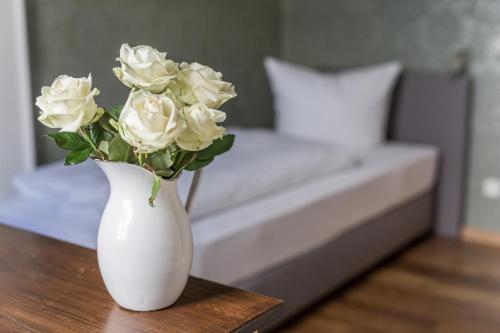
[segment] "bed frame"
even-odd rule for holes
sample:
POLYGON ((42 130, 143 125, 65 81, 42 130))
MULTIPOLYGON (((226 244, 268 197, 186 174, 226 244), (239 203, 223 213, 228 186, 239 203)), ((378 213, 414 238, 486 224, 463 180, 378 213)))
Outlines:
MULTIPOLYGON (((466 155, 469 80, 463 76, 427 74, 405 74, 400 79, 396 87, 390 117, 388 132, 389 140, 433 145, 439 148, 440 156, 437 184, 435 188, 419 197, 401 205, 395 209, 337 237, 321 247, 299 256, 246 280, 237 282, 237 286, 285 300, 284 313, 280 320, 272 324, 267 330, 274 328, 296 314, 324 297, 351 279, 375 265, 415 239, 433 230, 440 235, 457 236, 463 215, 464 174, 466 166, 466 155)), ((323 202, 318 202, 300 211, 300 216, 304 218, 313 217, 317 205, 328 205, 327 199, 323 202)))

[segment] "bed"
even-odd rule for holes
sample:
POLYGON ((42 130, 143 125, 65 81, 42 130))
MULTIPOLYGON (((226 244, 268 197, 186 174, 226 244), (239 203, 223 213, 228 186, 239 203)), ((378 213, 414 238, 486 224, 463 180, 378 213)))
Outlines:
MULTIPOLYGON (((238 139, 231 154, 224 155, 205 170, 194 198, 191 214, 195 248, 192 270, 193 275, 252 290, 285 299, 285 311, 280 323, 414 239, 432 230, 447 235, 456 235, 461 221, 467 108, 467 82, 466 78, 444 75, 412 74, 403 76, 398 85, 391 113, 387 142, 373 149, 352 149, 303 141, 277 134, 270 129, 232 128, 238 139)), ((34 172, 20 175, 13 180, 18 194, 0 204, 0 222, 91 248, 95 248, 99 219, 109 191, 106 179, 95 163, 90 161, 67 169, 60 163, 45 166, 34 172)), ((181 198, 186 198, 192 175, 187 173, 178 184, 181 198)))
MULTIPOLYGON (((228 284, 236 283, 273 266, 318 247, 342 233, 359 225, 370 218, 399 206, 432 189, 435 182, 438 152, 435 147, 415 144, 390 143, 365 151, 347 151, 326 146, 314 146, 275 134, 270 129, 232 129, 239 139, 232 156, 226 154, 206 170, 194 199, 192 214, 196 253, 192 270, 193 274, 228 284), (301 214, 313 205, 315 219, 303 220, 301 214), (267 144, 267 150, 251 149, 258 141, 267 144), (252 178, 252 182, 247 181, 249 175, 264 171, 265 175, 252 178), (278 162, 273 170, 266 166, 271 158, 278 162), (243 164, 239 169, 235 161, 243 164), (288 165, 281 170, 280 165, 288 165), (307 158, 308 164, 302 163, 307 158)), ((18 227, 94 249, 96 248, 96 233, 109 190, 105 176, 92 160, 68 169, 60 162, 48 165, 35 172, 20 175, 13 181, 20 196, 1 206, 0 213, 3 219, 18 227)), ((187 176, 180 181, 178 190, 185 200, 191 178, 187 176)))

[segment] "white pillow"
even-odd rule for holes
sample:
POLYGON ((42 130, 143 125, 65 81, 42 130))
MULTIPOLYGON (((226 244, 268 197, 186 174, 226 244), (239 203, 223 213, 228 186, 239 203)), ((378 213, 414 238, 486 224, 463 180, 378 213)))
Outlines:
POLYGON ((349 70, 333 73, 323 73, 306 67, 293 64, 268 57, 264 61, 273 92, 276 115, 276 126, 278 132, 286 135, 356 148, 364 148, 374 146, 381 143, 384 139, 389 106, 392 89, 402 66, 397 62, 391 62, 359 69, 349 70))

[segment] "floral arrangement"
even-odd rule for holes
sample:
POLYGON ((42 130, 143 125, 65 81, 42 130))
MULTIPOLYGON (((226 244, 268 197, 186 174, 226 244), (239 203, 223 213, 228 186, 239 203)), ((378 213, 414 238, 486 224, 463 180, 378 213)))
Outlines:
POLYGON ((78 164, 89 158, 134 164, 149 170, 154 177, 149 203, 152 207, 161 185, 161 179, 176 180, 184 169, 193 171, 206 166, 213 161, 214 157, 228 151, 234 142, 234 135, 226 134, 226 129, 218 124, 225 120, 226 114, 218 109, 227 101, 236 96, 233 84, 222 81, 222 74, 198 63, 177 63, 166 58, 166 54, 148 46, 131 47, 127 44, 122 44, 118 60, 122 66, 112 69, 118 79, 131 90, 125 105, 107 110, 97 105, 94 99, 101 92, 96 88, 92 88, 91 74, 86 78, 75 78, 65 75, 58 76, 50 86, 44 86, 35 103, 41 110, 38 120, 48 127, 61 130, 48 135, 59 147, 69 151, 65 159, 65 165, 78 164))

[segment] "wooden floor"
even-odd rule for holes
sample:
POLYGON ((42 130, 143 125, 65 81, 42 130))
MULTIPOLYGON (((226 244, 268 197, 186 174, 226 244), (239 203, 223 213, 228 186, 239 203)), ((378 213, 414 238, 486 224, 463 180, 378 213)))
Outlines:
POLYGON ((440 238, 433 238, 420 243, 400 256, 368 274, 318 305, 280 330, 279 333, 331 333, 342 332, 419 333, 428 332, 479 333, 500 332, 500 248, 440 238))

